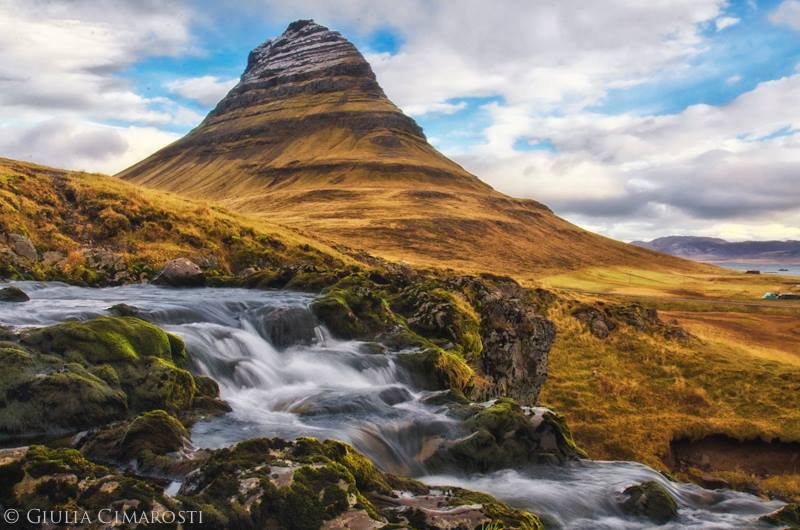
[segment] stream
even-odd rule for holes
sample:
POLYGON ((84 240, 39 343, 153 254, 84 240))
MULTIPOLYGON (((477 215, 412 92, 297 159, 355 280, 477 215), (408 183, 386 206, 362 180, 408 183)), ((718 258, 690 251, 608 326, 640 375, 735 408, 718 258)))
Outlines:
POLYGON ((263 291, 228 288, 169 289, 144 284, 109 288, 81 288, 53 282, 12 282, 31 296, 29 303, 0 303, 0 324, 16 327, 45 326, 71 319, 83 320, 108 314, 109 307, 123 302, 143 310, 146 319, 184 338, 192 361, 193 372, 214 377, 233 412, 194 425, 191 438, 195 446, 217 448, 259 436, 290 438, 305 436, 339 439, 350 443, 388 472, 413 476, 429 484, 448 484, 488 493, 513 506, 539 513, 548 527, 578 529, 641 529, 654 527, 649 520, 624 515, 617 503, 625 487, 647 480, 657 480, 674 495, 680 506, 680 520, 659 528, 697 528, 708 529, 761 528, 758 517, 780 508, 784 503, 728 490, 707 490, 692 484, 671 482, 651 468, 634 462, 581 461, 561 466, 540 466, 504 470, 484 475, 429 475, 417 459, 427 440, 435 436, 455 436, 461 431, 458 421, 448 416, 445 407, 436 404, 437 393, 419 389, 395 360, 402 352, 383 352, 376 344, 337 340, 315 323, 308 307, 314 295, 285 291, 263 291))

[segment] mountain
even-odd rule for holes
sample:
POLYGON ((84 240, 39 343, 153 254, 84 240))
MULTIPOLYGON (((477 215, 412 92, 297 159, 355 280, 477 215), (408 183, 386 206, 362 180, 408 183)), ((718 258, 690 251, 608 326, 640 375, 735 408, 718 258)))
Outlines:
POLYGON ((367 250, 382 257, 428 266, 443 266, 524 276, 547 270, 565 270, 596 266, 667 267, 689 269, 697 265, 668 258, 587 232, 554 215, 546 206, 532 200, 513 198, 498 192, 434 149, 427 141, 422 129, 386 97, 368 63, 357 49, 340 34, 306 19, 290 24, 282 35, 252 50, 240 81, 196 129, 177 141, 120 173, 121 179, 198 198, 217 201, 229 209, 257 214, 320 238, 367 250))
POLYGON ((729 261, 740 262, 791 264, 800 263, 800 241, 754 241, 732 242, 717 238, 686 236, 669 236, 655 239, 649 242, 639 241, 631 242, 634 245, 679 257, 700 261, 721 262, 729 261))

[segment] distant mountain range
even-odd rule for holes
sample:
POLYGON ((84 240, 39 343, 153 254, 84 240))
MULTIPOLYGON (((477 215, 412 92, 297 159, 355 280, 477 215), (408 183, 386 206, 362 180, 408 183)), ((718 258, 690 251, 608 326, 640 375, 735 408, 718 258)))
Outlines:
POLYGON ((680 257, 699 261, 716 262, 740 262, 790 264, 800 263, 800 241, 754 241, 732 242, 717 238, 686 236, 670 236, 655 239, 649 242, 639 241, 632 241, 633 245, 680 257))

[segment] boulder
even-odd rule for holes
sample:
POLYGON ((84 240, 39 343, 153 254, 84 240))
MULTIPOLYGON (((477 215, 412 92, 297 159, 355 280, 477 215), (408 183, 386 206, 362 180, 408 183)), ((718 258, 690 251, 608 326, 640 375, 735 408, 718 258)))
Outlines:
POLYGON ((35 247, 29 238, 19 234, 7 234, 7 241, 9 246, 16 255, 32 262, 36 262, 38 259, 38 254, 35 247))
POLYGON ((0 363, 4 368, 0 378, 0 438, 6 439, 83 430, 154 409, 163 409, 172 413, 182 413, 192 410, 195 403, 196 385, 194 377, 182 367, 188 362, 184 345, 180 339, 144 321, 129 317, 103 317, 84 322, 72 322, 26 331, 13 341, 0 342, 0 363))
POLYGON ((665 524, 678 517, 678 505, 672 495, 658 481, 647 481, 627 488, 623 492, 624 499, 621 505, 622 509, 627 513, 646 517, 658 525, 665 524))
POLYGON ((551 411, 541 407, 521 407, 511 399, 500 399, 478 406, 463 424, 467 434, 461 438, 443 441, 435 452, 424 464, 430 469, 448 471, 487 472, 499 469, 538 463, 560 463, 587 456, 576 445, 563 419, 551 411))
POLYGON ((318 323, 314 316, 308 309, 301 307, 280 307, 278 308, 268 308, 259 315, 258 330, 276 349, 284 349, 292 345, 301 344, 309 345, 316 339, 315 329, 318 323))
POLYGON ((760 520, 768 524, 792 529, 796 528, 800 528, 800 504, 794 503, 789 503, 780 509, 770 514, 761 517, 760 520))
POLYGON ((203 285, 204 280, 204 275, 202 270, 198 265, 186 258, 177 258, 167 262, 151 283, 178 287, 195 286, 203 285))
POLYGON ((16 303, 29 301, 30 299, 28 295, 21 289, 15 286, 8 286, 10 287, 0 288, 0 302, 14 302, 16 303))

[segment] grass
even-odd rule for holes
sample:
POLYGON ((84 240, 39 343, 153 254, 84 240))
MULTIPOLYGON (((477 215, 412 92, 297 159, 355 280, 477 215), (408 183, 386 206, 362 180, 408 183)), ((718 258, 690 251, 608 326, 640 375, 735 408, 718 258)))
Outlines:
MULTIPOLYGON (((203 264, 211 275, 234 274, 249 266, 276 266, 308 264, 324 267, 344 267, 356 261, 330 246, 264 220, 231 213, 214 204, 186 199, 169 193, 141 188, 108 176, 64 171, 0 158, 0 233, 19 233, 30 238, 41 256, 46 252, 58 252, 61 258, 49 275, 91 284, 96 278, 87 250, 101 249, 122 260, 131 274, 152 274, 167 260, 182 256, 203 264)), ((4 260, 4 275, 13 277, 25 268, 34 277, 43 277, 45 265, 24 263, 18 267, 4 260)), ((0 254, 0 261, 8 258, 8 254, 0 254)), ((128 279, 136 282, 138 275, 128 279)))
MULTIPOLYGON (((570 313, 570 304, 563 300, 551 307, 549 316, 557 323, 558 336, 550 355, 548 381, 542 392, 542 402, 564 413, 577 441, 593 458, 637 460, 666 471, 671 440, 683 437, 696 439, 719 432, 740 440, 752 439, 800 441, 800 365, 787 361, 783 353, 770 355, 766 349, 757 352, 752 348, 761 339, 741 342, 718 336, 698 334, 699 338, 684 343, 666 340, 623 325, 604 340, 591 336, 570 313)), ((800 484, 790 476, 783 483, 776 477, 746 477, 766 491, 790 498, 800 498, 800 484)), ((755 321, 770 321, 771 315, 759 315, 755 321)))

